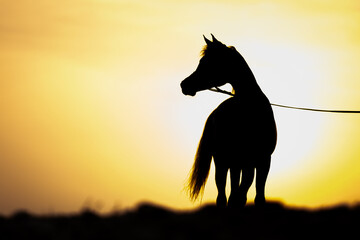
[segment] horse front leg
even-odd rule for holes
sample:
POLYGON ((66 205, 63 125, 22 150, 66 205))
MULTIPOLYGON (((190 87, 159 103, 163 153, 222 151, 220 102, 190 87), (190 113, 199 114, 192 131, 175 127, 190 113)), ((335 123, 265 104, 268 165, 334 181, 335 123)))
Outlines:
POLYGON ((227 203, 226 192, 225 193, 226 180, 228 168, 225 167, 215 162, 215 179, 216 185, 218 192, 217 200, 216 201, 216 205, 219 207, 226 207, 227 203))
POLYGON ((261 161, 256 168, 256 190, 255 205, 259 206, 263 206, 266 202, 265 197, 265 185, 270 167, 271 156, 268 157, 264 159, 261 159, 261 161))
POLYGON ((228 204, 229 207, 237 207, 239 204, 239 190, 240 172, 240 167, 231 167, 230 170, 231 189, 228 204))

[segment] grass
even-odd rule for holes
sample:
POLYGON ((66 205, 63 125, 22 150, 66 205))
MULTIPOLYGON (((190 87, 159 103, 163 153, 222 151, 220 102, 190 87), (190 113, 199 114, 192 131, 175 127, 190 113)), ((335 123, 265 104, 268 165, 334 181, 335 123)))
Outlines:
POLYGON ((146 203, 140 204, 136 209, 104 216, 100 216, 90 211, 85 211, 77 215, 49 216, 36 216, 23 212, 19 212, 7 218, 0 216, 0 239, 7 239, 323 239, 327 238, 336 239, 344 239, 357 238, 360 221, 360 205, 352 206, 343 205, 330 208, 313 210, 286 207, 276 202, 271 202, 265 208, 259 209, 250 205, 241 210, 219 209, 212 205, 205 205, 198 209, 191 211, 177 211, 146 203))

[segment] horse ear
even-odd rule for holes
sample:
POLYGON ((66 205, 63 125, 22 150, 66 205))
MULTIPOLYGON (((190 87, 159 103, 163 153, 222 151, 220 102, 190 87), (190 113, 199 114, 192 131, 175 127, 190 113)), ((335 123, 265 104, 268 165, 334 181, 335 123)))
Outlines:
POLYGON ((203 35, 205 41, 207 45, 211 45, 213 43, 203 35))
POLYGON ((220 41, 219 41, 215 38, 213 34, 211 34, 213 43, 220 43, 220 41))

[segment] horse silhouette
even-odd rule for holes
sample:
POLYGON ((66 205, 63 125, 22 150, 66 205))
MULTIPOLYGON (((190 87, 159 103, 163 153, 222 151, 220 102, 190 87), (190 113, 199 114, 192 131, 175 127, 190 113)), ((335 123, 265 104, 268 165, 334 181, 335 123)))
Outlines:
POLYGON ((246 203, 248 190, 253 182, 255 169, 256 169, 256 190, 255 205, 265 205, 265 185, 270 166, 271 156, 275 148, 277 139, 277 131, 272 108, 269 101, 258 85, 252 72, 242 55, 232 46, 228 47, 219 41, 211 34, 212 42, 204 36, 206 44, 202 51, 202 57, 196 70, 191 75, 181 82, 182 94, 193 96, 199 91, 221 86, 227 83, 232 84, 234 96, 224 101, 211 113, 206 122, 204 129, 196 154, 195 159, 190 175, 188 185, 190 198, 195 201, 203 192, 209 173, 211 160, 214 159, 215 167, 215 178, 218 194, 216 201, 217 206, 243 207, 246 203), (227 173, 230 168, 231 190, 228 202, 225 191, 227 173))

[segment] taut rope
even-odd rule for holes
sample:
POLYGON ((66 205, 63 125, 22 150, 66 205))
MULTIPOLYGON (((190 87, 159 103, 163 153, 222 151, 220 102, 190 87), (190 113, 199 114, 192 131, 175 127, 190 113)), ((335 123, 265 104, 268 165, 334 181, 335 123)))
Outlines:
MULTIPOLYGON (((360 113, 360 111, 346 110, 332 110, 320 109, 306 108, 298 107, 283 105, 271 103, 269 103, 273 106, 284 108, 294 109, 298 110, 313 111, 319 112, 336 113, 360 113)), ((208 90, 215 92, 226 94, 231 96, 235 96, 233 93, 223 90, 217 87, 208 89, 208 90)))

